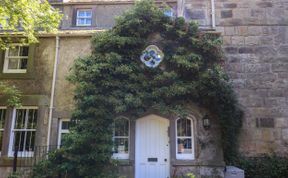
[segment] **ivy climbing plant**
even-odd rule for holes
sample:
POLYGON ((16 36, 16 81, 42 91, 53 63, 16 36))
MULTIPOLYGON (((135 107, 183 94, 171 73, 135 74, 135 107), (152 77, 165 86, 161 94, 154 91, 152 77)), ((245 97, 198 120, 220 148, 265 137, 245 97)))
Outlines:
POLYGON ((97 33, 92 40, 92 54, 76 60, 71 72, 69 79, 76 86, 75 95, 76 107, 73 118, 75 124, 63 147, 51 155, 49 159, 40 163, 35 172, 35 177, 45 174, 53 177, 59 173, 68 174, 70 178, 77 177, 114 177, 113 171, 116 164, 111 160, 112 150, 112 127, 113 119, 120 115, 125 115, 132 119, 151 109, 156 110, 161 113, 168 113, 178 116, 185 117, 189 111, 187 107, 190 103, 194 103, 209 110, 221 125, 223 150, 226 162, 232 162, 237 155, 237 138, 241 124, 242 112, 237 103, 235 95, 227 77, 221 66, 223 57, 221 49, 221 42, 219 34, 200 31, 196 23, 192 22, 186 23, 183 18, 171 18, 167 16, 151 1, 140 1, 130 10, 116 20, 116 24, 112 29, 102 33, 97 33), (160 64, 156 67, 148 67, 139 59, 148 45, 156 45, 163 52, 164 56, 160 64))

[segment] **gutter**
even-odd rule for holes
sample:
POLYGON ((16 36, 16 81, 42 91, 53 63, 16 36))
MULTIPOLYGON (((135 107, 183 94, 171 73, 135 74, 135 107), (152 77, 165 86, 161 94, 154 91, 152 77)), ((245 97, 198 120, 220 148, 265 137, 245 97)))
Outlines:
POLYGON ((55 46, 55 55, 53 71, 53 75, 51 91, 50 100, 49 112, 48 123, 47 141, 47 153, 49 150, 50 143, 51 129, 52 121, 54 105, 55 86, 56 83, 57 69, 59 58, 59 44, 60 38, 61 37, 57 36, 55 38, 56 45, 55 46))
MULTIPOLYGON (((51 5, 114 5, 129 4, 135 4, 135 1, 133 0, 116 0, 110 1, 112 0, 96 1, 87 1, 83 0, 80 2, 81 1, 59 2, 50 2, 51 5)), ((157 3, 155 4, 171 3, 175 3, 178 1, 176 0, 157 0, 153 2, 157 3)))
MULTIPOLYGON (((105 29, 98 29, 94 30, 60 30, 57 32, 56 33, 52 33, 41 31, 36 34, 37 37, 53 37, 57 36, 62 37, 90 37, 94 35, 94 34, 99 32, 103 32, 108 31, 105 29)), ((23 32, 0 32, 0 37, 5 37, 13 35, 13 37, 21 37, 25 36, 25 33, 23 32)))
POLYGON ((177 16, 180 17, 184 17, 184 10, 185 4, 185 0, 178 0, 177 3, 177 16))

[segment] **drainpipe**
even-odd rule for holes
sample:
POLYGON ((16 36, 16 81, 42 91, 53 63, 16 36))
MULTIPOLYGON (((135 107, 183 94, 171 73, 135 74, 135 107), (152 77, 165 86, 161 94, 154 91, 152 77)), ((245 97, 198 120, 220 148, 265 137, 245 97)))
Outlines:
POLYGON ((54 101, 55 87, 57 72, 57 68, 59 57, 59 40, 60 40, 59 36, 56 36, 55 40, 56 44, 55 49, 55 57, 54 62, 53 75, 51 91, 50 100, 49 114, 48 123, 47 143, 47 153, 49 150, 50 141, 51 129, 52 121, 52 117, 54 106, 54 101))
POLYGON ((211 18, 212 22, 212 29, 215 29, 216 27, 215 12, 215 0, 211 0, 211 14, 212 20, 211 18))
POLYGON ((184 17, 184 10, 185 4, 185 0, 177 0, 177 16, 180 17, 184 17))

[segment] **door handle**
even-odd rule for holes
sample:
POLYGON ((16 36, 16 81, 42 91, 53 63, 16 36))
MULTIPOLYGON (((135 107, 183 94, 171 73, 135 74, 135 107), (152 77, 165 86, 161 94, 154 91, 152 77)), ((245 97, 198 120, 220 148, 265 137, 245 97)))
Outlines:
POLYGON ((167 159, 165 157, 164 161, 167 162, 167 159))

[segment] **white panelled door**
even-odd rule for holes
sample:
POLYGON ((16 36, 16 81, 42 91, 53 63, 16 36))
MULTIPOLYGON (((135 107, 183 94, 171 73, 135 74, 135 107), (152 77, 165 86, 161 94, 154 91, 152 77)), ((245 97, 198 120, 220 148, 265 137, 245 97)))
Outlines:
POLYGON ((170 178, 170 169, 169 144, 168 130, 169 124, 169 120, 156 115, 149 115, 144 117, 137 120, 136 123, 136 135, 135 140, 136 138, 135 153, 135 178, 170 178))

